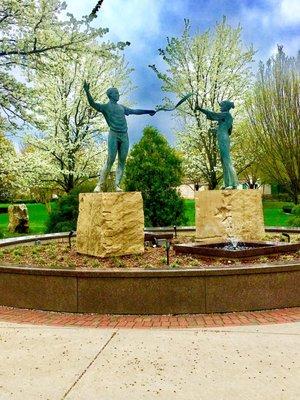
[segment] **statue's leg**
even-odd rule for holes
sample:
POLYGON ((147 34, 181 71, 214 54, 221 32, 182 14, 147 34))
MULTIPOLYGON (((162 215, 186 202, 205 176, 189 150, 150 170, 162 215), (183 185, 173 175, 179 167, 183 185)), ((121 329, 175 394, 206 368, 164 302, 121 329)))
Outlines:
POLYGON ((224 180, 224 184, 225 188, 235 189, 237 186, 238 182, 236 173, 232 163, 230 155, 223 159, 222 158, 223 174, 224 180))
POLYGON ((232 163, 229 147, 228 146, 228 151, 225 152, 225 154, 221 155, 224 174, 224 180, 225 188, 236 189, 237 187, 238 182, 236 173, 232 163))
POLYGON ((118 164, 116 174, 116 187, 117 191, 121 190, 120 187, 120 183, 123 176, 126 162, 126 160, 129 148, 129 140, 127 132, 126 134, 122 134, 118 143, 118 164))
POLYGON ((229 146, 229 138, 227 133, 222 131, 219 131, 217 136, 219 149, 220 157, 222 166, 224 187, 225 188, 229 186, 229 173, 228 166, 229 146))
POLYGON ((218 137, 218 141, 221 161, 222 165, 223 173, 224 187, 226 188, 230 188, 232 189, 237 187, 237 179, 234 167, 233 167, 231 158, 230 153, 230 140, 228 134, 224 132, 220 132, 220 134, 218 137))
POLYGON ((233 189, 236 189, 238 184, 238 178, 236 173, 235 168, 234 168, 232 163, 230 159, 230 187, 231 185, 233 189))
POLYGON ((229 162, 228 157, 224 158, 221 157, 222 166, 223 170, 223 175, 224 187, 226 188, 230 186, 230 174, 228 162, 229 162))
POLYGON ((108 156, 106 161, 103 167, 100 171, 99 176, 99 181, 94 191, 97 192, 101 192, 106 179, 109 173, 116 158, 118 148, 117 147, 117 133, 111 131, 110 133, 109 131, 108 142, 108 156))

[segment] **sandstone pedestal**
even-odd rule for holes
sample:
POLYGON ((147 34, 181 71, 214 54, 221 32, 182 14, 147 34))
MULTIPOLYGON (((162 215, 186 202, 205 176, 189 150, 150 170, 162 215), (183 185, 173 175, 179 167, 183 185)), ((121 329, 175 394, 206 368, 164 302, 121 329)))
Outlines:
POLYGON ((230 236, 240 241, 253 240, 262 240, 264 233, 264 225, 262 204, 261 193, 257 190, 214 190, 212 191, 206 191, 198 192, 195 199, 196 209, 196 240, 212 242, 217 241, 227 241, 230 236))
POLYGON ((77 250, 79 253, 102 257, 113 256, 117 256, 142 253, 144 250, 144 224, 143 203, 141 193, 137 192, 112 192, 110 193, 92 193, 80 194, 79 200, 79 215, 77 223, 77 250))

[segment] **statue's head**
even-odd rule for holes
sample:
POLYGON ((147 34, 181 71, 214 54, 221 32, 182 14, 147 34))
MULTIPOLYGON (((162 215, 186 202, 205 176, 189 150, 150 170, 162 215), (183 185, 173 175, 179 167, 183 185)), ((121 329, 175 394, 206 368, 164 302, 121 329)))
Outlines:
POLYGON ((220 105, 221 112, 225 112, 231 110, 229 109, 234 108, 234 102, 228 100, 224 100, 220 102, 219 103, 219 107, 220 105))
POLYGON ((111 101, 116 102, 118 101, 120 97, 119 92, 117 88, 109 88, 106 92, 106 93, 108 97, 111 101))

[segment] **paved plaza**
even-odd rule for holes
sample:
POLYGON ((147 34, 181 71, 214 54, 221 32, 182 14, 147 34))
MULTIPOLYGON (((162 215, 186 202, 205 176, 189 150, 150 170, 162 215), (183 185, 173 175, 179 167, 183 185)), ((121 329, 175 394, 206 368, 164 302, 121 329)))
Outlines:
MULTIPOLYGON (((153 399, 196 400, 298 400, 300 396, 300 322, 295 322, 299 314, 297 309, 275 310, 270 313, 281 315, 281 321, 265 321, 261 313, 261 322, 253 323, 260 313, 236 313, 236 323, 221 326, 188 328, 177 326, 132 328, 117 327, 121 317, 114 317, 116 327, 84 327, 79 319, 79 327, 69 315, 42 312, 1 308, 0 319, 0 400, 48 400, 99 400, 153 399), (252 325, 246 324, 245 319, 252 314, 252 325), (288 312, 295 321, 288 322, 288 312), (244 315, 244 325, 237 322, 244 315)), ((151 317, 135 317, 145 321, 151 322, 151 317)), ((84 316, 86 325, 89 317, 91 326, 92 316, 84 316)), ((232 318, 233 313, 222 317, 232 318)), ((172 317, 164 316, 172 322, 172 317)))

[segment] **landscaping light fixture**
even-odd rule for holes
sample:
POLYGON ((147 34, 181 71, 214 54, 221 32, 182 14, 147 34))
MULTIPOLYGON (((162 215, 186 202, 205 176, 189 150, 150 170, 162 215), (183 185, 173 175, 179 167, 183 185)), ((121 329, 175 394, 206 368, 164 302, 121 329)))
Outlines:
POLYGON ((169 260, 169 253, 171 245, 169 240, 166 240, 166 253, 167 263, 168 267, 170 263, 169 260))
POLYGON ((75 232, 72 230, 71 230, 68 235, 69 244, 69 248, 71 248, 71 241, 72 235, 73 237, 75 232))
POLYGON ((173 226, 174 232, 174 237, 177 238, 177 226, 175 225, 173 226))
POLYGON ((288 243, 290 243, 290 235, 287 233, 283 232, 282 235, 283 236, 287 238, 288 243))

